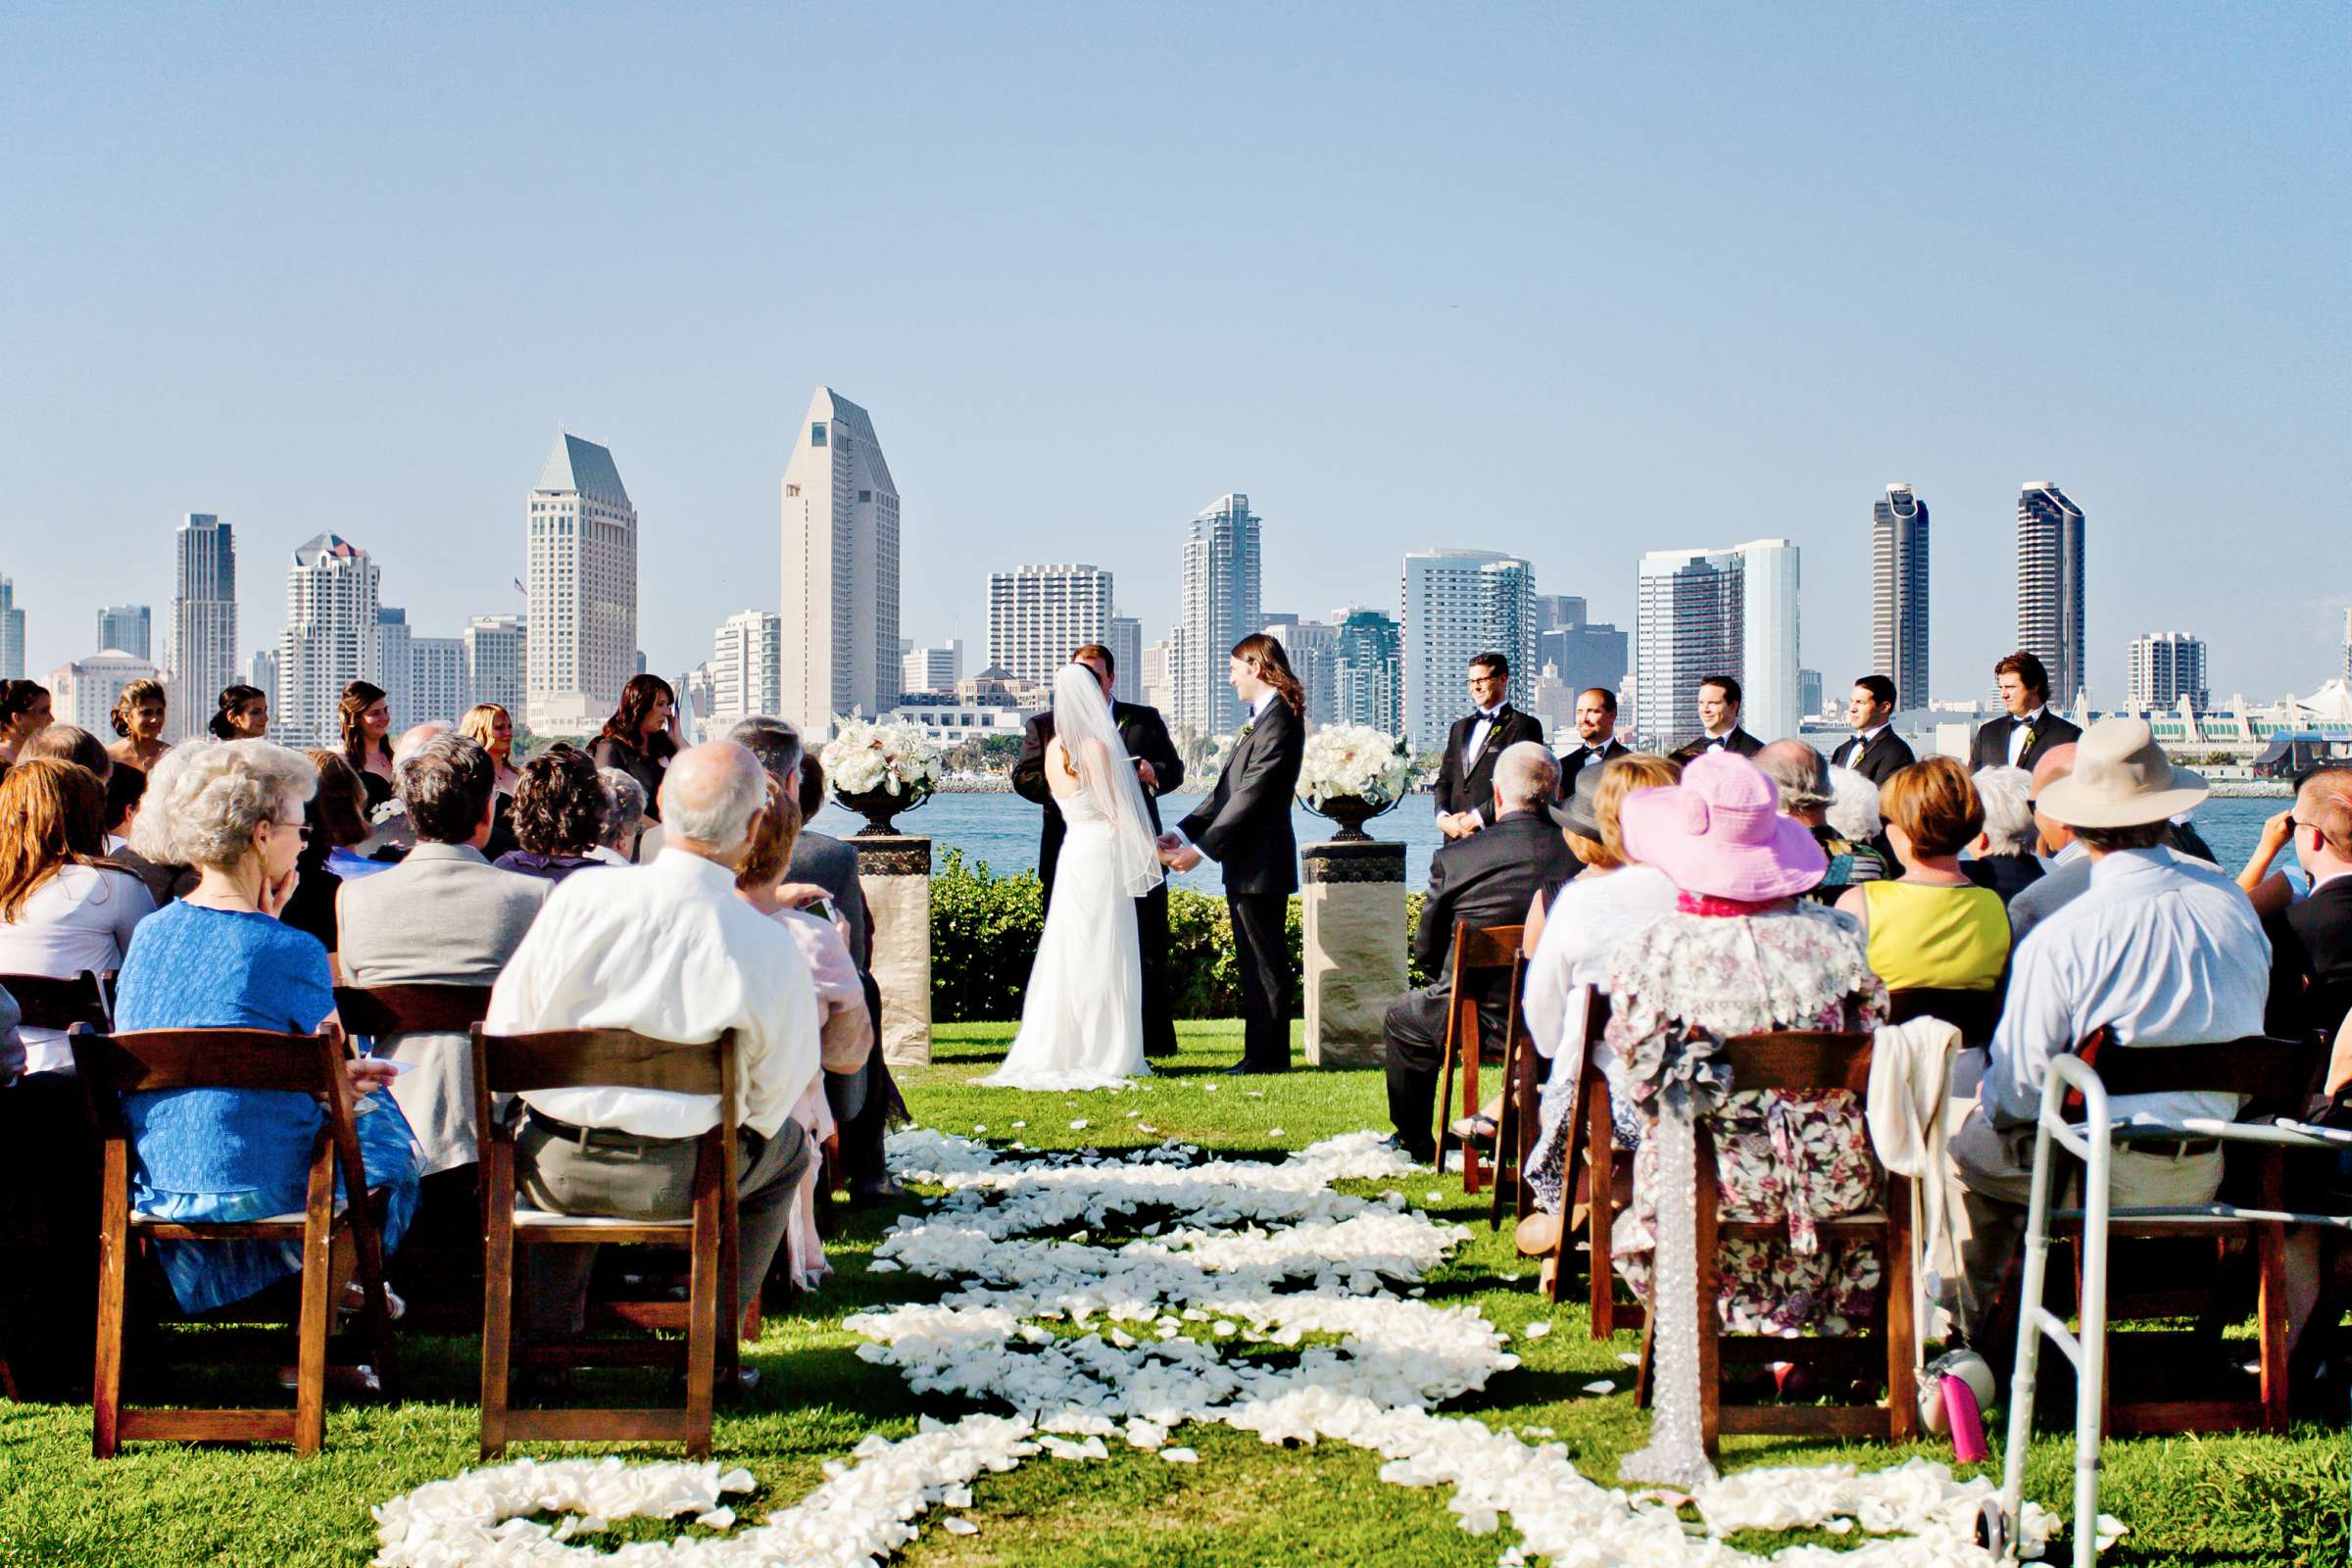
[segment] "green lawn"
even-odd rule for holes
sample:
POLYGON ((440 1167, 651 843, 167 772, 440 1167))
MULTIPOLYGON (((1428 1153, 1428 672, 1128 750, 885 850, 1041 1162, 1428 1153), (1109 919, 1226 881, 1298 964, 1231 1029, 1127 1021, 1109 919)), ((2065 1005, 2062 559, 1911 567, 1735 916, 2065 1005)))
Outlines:
MULTIPOLYGON (((399 1408, 332 1407, 325 1453, 302 1462, 283 1451, 139 1445, 103 1466, 89 1459, 86 1408, 0 1405, 0 1564, 356 1564, 372 1554, 371 1504, 474 1461, 473 1341, 412 1338, 406 1345, 410 1399, 399 1408)), ((1337 1444, 1282 1450, 1222 1427, 1194 1428, 1175 1439, 1200 1450, 1199 1467, 1174 1466, 1113 1444, 1111 1459, 1083 1466, 1038 1462, 976 1483, 975 1537, 931 1530, 905 1555, 909 1564, 1362 1565, 1492 1565, 1512 1536, 1466 1537, 1436 1494, 1380 1484, 1377 1457, 1337 1444)), ((1379 1072, 1297 1072, 1280 1078, 1223 1078, 1216 1071, 1240 1054, 1239 1025, 1184 1025, 1185 1054, 1131 1094, 1041 1096, 972 1087, 1012 1032, 1004 1024, 943 1027, 935 1066, 899 1075, 918 1117, 942 1130, 1042 1148, 1125 1149, 1172 1136, 1232 1154, 1270 1153, 1386 1121, 1379 1072)), ((2193 1565, 2345 1561, 2347 1470, 2343 1434, 2311 1427, 2288 1439, 2143 1440, 2108 1446, 2103 1505, 2133 1528, 2106 1563, 2193 1565)), ((752 1469, 763 1490, 736 1506, 747 1521, 808 1489, 866 1433, 908 1434, 918 1412, 896 1373, 859 1362, 840 1321, 848 1313, 933 1288, 903 1274, 866 1277, 863 1263, 886 1218, 861 1214, 833 1245, 836 1280, 797 1312, 771 1318, 751 1359, 766 1382, 749 1407, 720 1415, 717 1455, 752 1469)), ((1646 1433, 1618 1353, 1637 1348, 1634 1334, 1592 1344, 1581 1309, 1544 1304, 1525 1264, 1451 1178, 1405 1183, 1417 1205, 1473 1225, 1474 1240, 1429 1282, 1431 1297, 1470 1300, 1513 1335, 1525 1364, 1450 1408, 1503 1425, 1552 1427, 1588 1475, 1605 1479, 1646 1433), (1532 1342, 1516 1333, 1539 1316, 1555 1318, 1556 1332, 1532 1342), (1619 1388, 1604 1397, 1581 1390, 1601 1377, 1619 1388)), ((1732 1440, 1728 1463, 1847 1461, 1871 1467, 1935 1450, 1732 1440)), ((2065 1500, 2067 1446, 2055 1437, 2036 1446, 2032 1489, 2045 1503, 2065 1500)), ((1812 1538, 1850 1545, 1857 1537, 1742 1538, 1753 1550, 1812 1538)))

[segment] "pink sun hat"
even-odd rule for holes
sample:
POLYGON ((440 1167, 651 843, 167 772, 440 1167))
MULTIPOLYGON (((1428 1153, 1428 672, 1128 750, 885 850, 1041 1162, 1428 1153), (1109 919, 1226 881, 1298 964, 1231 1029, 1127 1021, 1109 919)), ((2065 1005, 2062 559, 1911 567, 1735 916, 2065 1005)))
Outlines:
POLYGON ((1626 797, 1620 808, 1621 833, 1631 858, 1663 871, 1682 892, 1746 903, 1763 903, 1807 891, 1819 883, 1827 870, 1827 856, 1806 825, 1779 813, 1774 782, 1746 759, 1725 750, 1701 755, 1685 765, 1680 785, 1642 790, 1626 797))

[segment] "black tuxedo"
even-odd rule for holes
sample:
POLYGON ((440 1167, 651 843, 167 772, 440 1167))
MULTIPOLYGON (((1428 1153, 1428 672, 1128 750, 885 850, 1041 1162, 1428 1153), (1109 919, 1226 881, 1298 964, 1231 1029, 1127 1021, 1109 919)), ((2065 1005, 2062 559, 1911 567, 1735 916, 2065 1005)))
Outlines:
POLYGON ((1475 712, 1455 721, 1449 730, 1435 790, 1436 810, 1441 814, 1473 810, 1491 822, 1493 815, 1493 774, 1496 759, 1507 746, 1524 741, 1543 742, 1544 732, 1541 721, 1504 704, 1499 709, 1477 758, 1465 765, 1464 758, 1471 736, 1483 715, 1475 712))
POLYGON ((1304 720, 1277 696, 1243 729, 1210 794, 1179 825, 1178 831, 1205 856, 1219 862, 1237 948, 1246 1023, 1245 1070, 1281 1071, 1290 1065, 1288 1004, 1291 967, 1287 935, 1288 899, 1299 886, 1292 810, 1304 746, 1304 720))
POLYGON ((1864 745, 1860 736, 1851 736, 1835 749, 1830 760, 1833 764, 1845 767, 1863 775, 1875 785, 1883 786, 1894 773, 1917 761, 1912 749, 1889 726, 1883 728, 1864 745))
POLYGON ((1573 793, 1577 779, 1586 766, 1587 759, 1597 754, 1600 766, 1619 757, 1630 755, 1629 749, 1611 737, 1598 748, 1581 744, 1558 758, 1559 773, 1558 797, 1563 800, 1573 793))
POLYGON ((2352 876, 2328 882, 2264 922, 2274 943, 2274 977, 2266 1026, 2267 1033, 2294 1038, 2316 1029, 2331 1040, 2352 1007, 2352 876))
MULTIPOLYGON (((1521 924, 1539 892, 1546 901, 1581 868, 1544 812, 1524 810, 1507 816, 1474 835, 1442 845, 1432 858, 1428 890, 1413 943, 1414 956, 1436 983, 1404 994, 1386 1012, 1386 1073, 1392 1121, 1405 1150, 1420 1159, 1434 1156, 1433 1108, 1446 1039, 1455 928, 1521 924)), ((1497 1053, 1501 1047, 1503 991, 1491 987, 1481 1001, 1481 1041, 1497 1053)))
MULTIPOLYGON (((1171 1054, 1177 1049, 1167 984, 1168 896, 1164 881, 1136 902, 1142 976, 1141 1002, 1147 1054, 1171 1054)), ((1045 752, 1055 731, 1051 710, 1029 719, 1011 777, 1014 793, 1044 808, 1039 865, 1046 909, 1050 910, 1058 857, 1067 827, 1044 775, 1045 752)), ((1161 829, 1155 797, 1179 789, 1186 773, 1159 711, 1150 707, 1114 701, 1111 715, 1131 758, 1152 764, 1156 782, 1142 791, 1154 835, 1161 829)))
MULTIPOLYGON (((1763 743, 1738 725, 1723 739, 1721 749, 1744 757, 1751 758, 1761 751, 1763 743)), ((1683 763, 1687 763, 1711 749, 1711 739, 1702 733, 1674 750, 1670 755, 1671 760, 1683 763)))
MULTIPOLYGON (((1981 726, 1974 737, 1970 766, 1972 772, 1985 767, 2009 765, 2009 738, 2021 721, 2005 713, 1981 726)), ((2047 710, 2034 726, 2033 737, 2021 753, 2016 765, 2031 771, 2039 758, 2051 747, 2079 742, 2082 733, 2081 728, 2047 710)))

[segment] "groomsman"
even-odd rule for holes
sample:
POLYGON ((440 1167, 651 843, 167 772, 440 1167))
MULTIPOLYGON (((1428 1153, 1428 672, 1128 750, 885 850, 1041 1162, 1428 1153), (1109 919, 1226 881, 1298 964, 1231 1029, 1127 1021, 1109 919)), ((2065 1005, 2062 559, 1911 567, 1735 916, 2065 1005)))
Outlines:
POLYGON ((1739 680, 1729 675, 1711 675, 1699 681, 1697 706, 1703 732, 1669 754, 1673 760, 1685 763, 1709 752, 1730 752, 1749 759, 1762 749, 1762 743, 1740 726, 1742 693, 1739 680))
POLYGON ((1502 653, 1489 652, 1476 655, 1468 662, 1467 685, 1475 711, 1455 721, 1449 731, 1434 794, 1438 826, 1447 839, 1462 839, 1494 822, 1494 772, 1496 760, 1508 746, 1524 741, 1541 743, 1544 735, 1540 720, 1514 710, 1506 699, 1509 665, 1502 653))
POLYGON ((1912 748, 1891 730, 1890 723, 1896 705, 1896 688, 1890 678, 1875 673, 1856 680, 1849 702, 1848 717, 1855 734, 1835 748, 1830 762, 1856 771, 1882 788, 1891 775, 1916 761, 1912 748))
POLYGON ((1995 670, 2006 714, 1985 723, 1976 733, 1972 748, 1971 770, 2005 765, 2032 769, 2044 752, 2057 746, 2075 744, 2082 734, 2079 726, 2048 710, 2049 679, 2045 666, 2034 653, 2019 651, 1996 662, 1995 670))
POLYGON ((1629 750, 1614 738, 1617 712, 1616 695, 1605 687, 1590 687, 1579 693, 1574 714, 1578 745, 1558 755, 1559 767, 1558 798, 1563 801, 1574 792, 1576 780, 1587 767, 1599 767, 1614 758, 1627 755, 1629 750))
MULTIPOLYGON (((1156 799, 1181 787, 1186 771, 1157 710, 1111 699, 1115 662, 1112 653, 1102 644, 1087 644, 1073 651, 1070 662, 1086 665, 1099 677, 1120 736, 1134 761, 1154 836, 1161 832, 1156 799)), ((1142 976, 1141 1000, 1146 1055, 1169 1055, 1177 1051, 1168 988, 1168 890, 1164 881, 1136 901, 1142 976)), ((1051 710, 1029 719, 1011 776, 1014 793, 1044 808, 1039 865, 1046 908, 1050 909, 1059 850, 1066 834, 1066 824, 1044 776, 1044 758, 1055 730, 1051 710)))

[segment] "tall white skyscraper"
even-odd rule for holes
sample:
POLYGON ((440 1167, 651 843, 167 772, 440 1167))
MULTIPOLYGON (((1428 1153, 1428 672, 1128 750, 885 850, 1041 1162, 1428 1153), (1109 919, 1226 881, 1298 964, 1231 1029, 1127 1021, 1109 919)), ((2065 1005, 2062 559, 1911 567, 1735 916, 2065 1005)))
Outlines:
POLYGON ((962 676, 962 639, 950 639, 945 645, 913 647, 902 657, 901 694, 927 694, 952 693, 962 676))
POLYGON ((1640 700, 1633 721, 1639 739, 1647 750, 1665 750, 1700 734, 1696 685, 1708 675, 1731 674, 1743 685, 1741 726, 1765 742, 1795 735, 1800 725, 1802 699, 1799 648, 1800 557, 1798 549, 1788 539, 1766 539, 1718 550, 1673 550, 1645 553, 1639 567, 1636 670, 1640 700))
POLYGON ((1930 553, 1930 509, 1906 483, 1891 483, 1873 508, 1873 672, 1893 680, 1900 709, 1926 708, 1929 704, 1930 553))
POLYGON ((833 717, 858 710, 871 717, 896 706, 901 682, 900 499, 867 411, 820 386, 803 422, 783 478, 781 496, 783 656, 781 715, 812 738, 829 735, 833 717))
POLYGON ((97 613, 96 652, 121 651, 141 660, 152 660, 150 608, 144 604, 104 607, 97 613))
POLYGON ((462 636, 469 705, 489 703, 500 705, 519 727, 524 724, 526 711, 527 621, 520 615, 472 616, 462 636))
POLYGON ((1016 680, 1047 684, 1075 648, 1089 643, 1106 643, 1113 612, 1113 580, 1111 572, 1087 564, 1026 565, 990 574, 990 663, 1007 670, 1016 680))
POLYGON ((1801 568, 1799 548, 1786 538, 1755 540, 1734 547, 1744 561, 1745 582, 1742 724, 1750 733, 1767 742, 1797 735, 1803 715, 1800 662, 1801 568))
POLYGON ((1173 639, 1163 638, 1147 645, 1142 655, 1140 679, 1142 703, 1160 710, 1164 717, 1173 710, 1176 699, 1173 677, 1173 639))
POLYGON ((359 678, 382 686, 378 634, 379 572, 366 551, 331 533, 320 533, 295 551, 286 576, 287 623, 279 638, 277 668, 278 688, 271 703, 271 738, 296 746, 325 746, 339 743, 338 705, 345 686, 359 678))
POLYGON ((1143 641, 1141 621, 1136 617, 1113 614, 1106 635, 1102 640, 1112 653, 1114 664, 1113 702, 1141 703, 1143 688, 1143 641))
POLYGON ((1171 642, 1171 673, 1175 710, 1166 715, 1174 728, 1207 736, 1233 732, 1243 720, 1240 706, 1226 678, 1230 649, 1242 639, 1262 629, 1261 587, 1261 518, 1251 513, 1247 495, 1229 492, 1191 521, 1182 550, 1182 612, 1171 642))
POLYGON ((1281 642, 1306 696, 1305 719, 1319 725, 1336 721, 1337 706, 1335 677, 1339 641, 1339 628, 1329 623, 1294 617, 1270 618, 1263 629, 1281 642))
POLYGON ((412 666, 413 641, 404 608, 378 606, 376 617, 376 683, 384 689, 395 735, 424 718, 435 716, 416 708, 412 688, 413 670, 412 666))
POLYGON ((526 645, 526 723, 536 734, 578 736, 595 732, 616 707, 622 686, 638 666, 637 617, 638 517, 608 448, 567 434, 559 434, 529 499, 527 603, 531 634, 526 645))
POLYGON ((1355 607, 1333 612, 1337 630, 1333 679, 1336 721, 1367 725, 1393 736, 1403 736, 1402 668, 1402 638, 1397 620, 1383 612, 1355 607))
POLYGON ((2148 633, 2134 639, 2130 650, 2129 685, 2131 706, 2137 709, 2175 709, 2184 696, 2196 710, 2210 707, 2206 644, 2199 638, 2179 632, 2148 633))
POLYGON ((2085 529, 2083 514, 2053 481, 2034 481, 2023 487, 2018 505, 2017 586, 2018 647, 2040 658, 2049 675, 2051 707, 2071 710, 2087 683, 2085 649, 2085 529))
POLYGON ((440 719, 455 724, 473 704, 468 682, 466 642, 460 637, 418 637, 411 639, 409 669, 410 703, 406 724, 440 719))
POLYGON ((58 723, 73 724, 99 736, 111 735, 110 717, 122 691, 133 681, 155 679, 160 672, 149 660, 116 650, 70 662, 51 671, 42 684, 51 692, 53 718, 58 723))
POLYGON ((168 662, 178 699, 171 704, 167 734, 173 741, 200 733, 216 709, 218 693, 238 678, 235 549, 232 530, 215 514, 189 514, 175 533, 176 576, 168 662))
POLYGON ((713 635, 713 650, 708 668, 712 689, 708 716, 716 733, 745 716, 777 714, 783 700, 782 668, 785 629, 781 614, 749 609, 720 622, 713 635))
POLYGON ((25 647, 24 611, 15 606, 13 579, 0 573, 0 679, 24 679, 25 647))
POLYGON ((1451 722, 1470 710, 1465 681, 1469 659, 1483 652, 1501 652, 1510 663, 1509 701, 1524 710, 1532 699, 1536 630, 1533 569, 1527 561, 1488 550, 1437 549, 1406 554, 1400 581, 1402 692, 1404 734, 1418 750, 1442 747, 1451 722))

